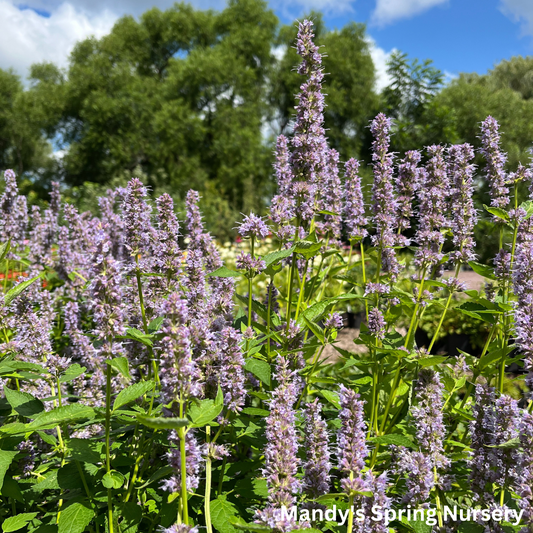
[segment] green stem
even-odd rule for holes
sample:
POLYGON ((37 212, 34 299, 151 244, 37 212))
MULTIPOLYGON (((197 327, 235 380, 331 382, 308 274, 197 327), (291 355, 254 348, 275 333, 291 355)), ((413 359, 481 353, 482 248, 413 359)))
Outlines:
MULTIPOLYGON (((361 258, 362 272, 363 285, 366 287, 366 278, 365 257, 363 240, 361 240, 360 245, 361 258)), ((368 302, 365 297, 364 303, 365 307, 365 308, 366 319, 368 323, 368 312, 369 314, 368 306, 368 302)))
MULTIPOLYGON (((110 453, 110 436, 111 414, 111 365, 107 363, 106 376, 106 406, 105 429, 106 464, 106 472, 109 474, 111 470, 110 453)), ((109 533, 113 533, 113 512, 112 489, 108 488, 107 491, 108 517, 108 523, 109 533)))
POLYGON ((305 270, 300 283, 299 291, 299 295, 296 308, 295 315, 295 320, 297 320, 299 315, 299 313, 303 299, 304 294, 305 292, 304 287, 306 279, 307 273, 308 262, 306 260, 305 266, 305 270))
MULTIPOLYGON (((212 480, 212 461, 210 453, 208 449, 206 460, 206 467, 205 490, 204 507, 206 528, 208 533, 212 533, 212 527, 210 511, 211 486, 212 480)), ((210 432, 210 427, 209 424, 206 428, 206 441, 209 446, 210 432)))
POLYGON ((405 340, 404 344, 407 349, 410 350, 412 346, 411 339, 413 337, 416 330, 418 313, 423 292, 423 290, 427 268, 427 266, 424 266, 422 272, 419 290, 415 306, 408 331, 405 340))
POLYGON ((184 525, 188 525, 188 506, 187 481, 186 460, 185 437, 185 432, 184 428, 179 428, 178 432, 180 441, 180 460, 181 488, 182 517, 184 525))

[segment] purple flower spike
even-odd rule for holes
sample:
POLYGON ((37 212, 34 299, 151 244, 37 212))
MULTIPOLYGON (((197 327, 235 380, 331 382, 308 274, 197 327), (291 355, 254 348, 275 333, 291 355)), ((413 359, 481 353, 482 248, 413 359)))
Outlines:
POLYGON ((475 225, 477 221, 477 214, 474 207, 473 196, 473 181, 472 177, 476 167, 470 163, 474 156, 473 146, 466 144, 453 146, 449 150, 449 169, 451 176, 451 223, 455 250, 451 255, 452 261, 465 263, 475 259, 474 249, 475 245, 473 234, 475 225))
POLYGON ((361 241, 367 234, 366 226, 368 222, 365 216, 365 210, 361 183, 361 179, 358 174, 360 164, 357 160, 352 158, 345 163, 345 184, 344 197, 343 220, 347 233, 348 238, 352 241, 361 241))
POLYGON ((329 492, 331 480, 330 472, 331 468, 329 446, 329 441, 326 423, 321 415, 321 407, 317 399, 308 405, 305 414, 305 436, 306 462, 304 465, 305 474, 303 484, 304 492, 312 498, 316 498, 329 492))
POLYGON ((157 199, 158 219, 157 241, 154 247, 154 252, 156 264, 169 280, 176 277, 181 270, 182 254, 179 248, 178 242, 179 234, 179 223, 174 211, 174 206, 172 198, 167 194, 163 194, 157 199))
POLYGON ((226 327, 220 333, 217 346, 219 357, 220 372, 219 373, 219 380, 222 391, 224 394, 224 404, 228 410, 237 413, 241 411, 246 398, 244 367, 245 363, 241 347, 242 336, 238 331, 231 327, 226 327))
POLYGON ((370 310, 368 317, 368 327, 369 333, 379 339, 383 339, 385 334, 386 328, 386 323, 383 315, 379 309, 374 308, 370 310))
POLYGON ((261 217, 256 216, 253 212, 248 216, 244 216, 243 222, 239 225, 238 229, 239 235, 245 238, 253 238, 261 240, 265 239, 270 234, 270 230, 261 217))
POLYGON ((328 214, 324 216, 325 221, 322 225, 322 229, 325 233, 330 232, 333 237, 339 239, 341 232, 342 193, 342 186, 339 175, 339 155, 336 150, 332 149, 327 151, 327 164, 324 182, 320 184, 321 194, 320 209, 334 213, 334 215, 328 214))
POLYGON ((153 230, 150 219, 151 209, 145 199, 148 195, 147 189, 138 178, 133 178, 128 184, 122 207, 124 215, 126 238, 125 246, 129 252, 130 256, 134 258, 140 254, 146 252, 150 246, 150 240, 153 230))
POLYGON ((421 154, 417 151, 409 151, 405 153, 405 157, 398 166, 398 174, 395 182, 397 195, 398 225, 398 230, 401 232, 411 227, 411 218, 413 215, 413 202, 414 194, 419 186, 419 181, 421 173, 418 165, 421 159, 421 154))
POLYGON ((275 161, 274 166, 276 177, 278 190, 278 194, 288 199, 291 199, 293 178, 291 168, 289 162, 290 156, 288 146, 288 139, 283 135, 279 135, 277 139, 275 154, 275 161))
MULTIPOLYGON (((486 174, 490 189, 491 199, 491 206, 495 207, 504 208, 509 204, 509 190, 507 186, 507 175, 504 169, 507 159, 507 155, 501 151, 500 141, 499 126, 498 122, 493 117, 489 116, 482 122, 481 131, 481 139, 482 147, 480 151, 487 161, 486 174)), ((496 216, 495 221, 501 221, 496 216)))
POLYGON ((326 318, 324 322, 324 327, 330 329, 338 329, 342 328, 344 324, 343 321, 342 316, 338 313, 330 313, 326 318))
POLYGON ((397 225, 396 217, 397 207, 397 201, 394 194, 393 183, 393 154, 389 152, 391 121, 381 112, 372 122, 370 127, 374 140, 372 146, 373 150, 372 161, 373 159, 374 180, 372 192, 372 208, 376 233, 372 238, 373 244, 381 250, 382 266, 383 273, 390 275, 392 280, 396 279, 400 269, 394 248, 397 240, 397 236, 394 230, 397 225))
POLYGON ((369 453, 365 437, 366 424, 364 420, 364 401, 359 400, 359 395, 352 390, 341 385, 339 395, 341 409, 339 416, 341 423, 341 428, 338 433, 337 442, 339 462, 339 470, 343 473, 344 477, 341 482, 342 489, 348 494, 354 490, 358 490, 361 483, 360 477, 361 472, 365 465, 365 460, 369 453))
POLYGON ((12 249, 23 248, 28 222, 28 211, 26 197, 18 195, 18 188, 15 174, 12 169, 4 171, 5 187, 4 192, 0 198, 0 242, 4 242, 11 238, 11 245, 12 249))
POLYGON ((427 148, 430 159, 426 168, 422 175, 422 181, 418 192, 419 204, 419 226, 415 239, 419 246, 415 254, 415 265, 420 268, 430 268, 435 266, 439 263, 443 256, 441 249, 444 239, 441 229, 450 226, 446 217, 448 203, 447 199, 449 186, 443 147, 439 146, 431 146, 427 148))

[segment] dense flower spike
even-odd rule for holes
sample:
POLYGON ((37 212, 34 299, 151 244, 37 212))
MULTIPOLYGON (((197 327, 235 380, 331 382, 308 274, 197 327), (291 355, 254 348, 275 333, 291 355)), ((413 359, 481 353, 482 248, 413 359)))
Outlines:
POLYGON ((395 280, 400 270, 394 247, 396 243, 397 237, 394 231, 397 226, 397 201, 394 194, 393 181, 393 154, 389 152, 391 121, 381 112, 371 123, 371 132, 374 138, 372 145, 373 152, 372 156, 374 176, 372 192, 372 208, 375 233, 372 237, 373 244, 379 248, 381 256, 381 268, 384 274, 390 275, 392 280, 395 280))
MULTIPOLYGON (((507 175, 504 168, 507 160, 507 155, 501 150, 500 143, 499 124, 493 117, 489 116, 482 122, 481 131, 481 141, 482 145, 481 152, 487 161, 486 172, 487 180, 490 186, 491 200, 491 206, 495 207, 504 208, 509 204, 509 190, 507 186, 507 175)), ((496 221, 500 220, 495 218, 496 221)))
POLYGON ((449 183, 444 155, 444 149, 440 146, 431 146, 427 148, 430 159, 423 175, 418 193, 419 203, 419 227, 416 234, 415 239, 419 246, 415 254, 415 264, 420 268, 428 269, 437 265, 443 257, 442 248, 444 236, 440 229, 448 227, 449 223, 446 217, 448 201, 449 183))
POLYGON ((368 327, 369 333, 379 339, 383 339, 385 334, 386 328, 386 323, 383 315, 381 311, 376 308, 372 308, 369 313, 368 318, 368 327))
POLYGON ((380 476, 376 476, 373 472, 369 471, 365 476, 363 490, 372 494, 359 499, 358 506, 363 512, 362 521, 358 516, 354 517, 354 525, 353 529, 354 533, 389 533, 389 527, 384 520, 376 520, 375 510, 379 508, 382 513, 386 513, 392 506, 392 500, 386 494, 388 487, 388 477, 387 472, 383 472, 380 476))
POLYGON ((157 242, 154 247, 154 254, 156 257, 156 265, 166 276, 169 282, 178 275, 181 270, 182 260, 182 253, 178 246, 179 232, 179 223, 174 211, 174 206, 172 198, 168 194, 164 194, 157 199, 158 219, 158 223, 157 242))
POLYGON ((516 336, 516 344, 525 357, 525 366, 529 373, 527 377, 527 386, 533 391, 533 277, 533 242, 529 241, 525 241, 518 244, 515 261, 513 267, 513 282, 514 292, 517 298, 516 306, 514 315, 516 336))
MULTIPOLYGON (((186 478, 187 489, 192 491, 198 487, 200 480, 199 476, 203 467, 204 460, 201 447, 199 445, 194 433, 191 429, 185 436, 186 468, 186 478)), ((168 449, 167 458, 169 465, 174 469, 174 475, 163 482, 162 488, 172 493, 179 493, 181 484, 181 476, 180 437, 177 431, 172 430, 169 435, 169 441, 176 446, 168 449)))
POLYGON ((252 238, 260 240, 264 239, 269 235, 270 231, 268 227, 265 223, 262 218, 252 213, 248 216, 244 216, 243 222, 239 225, 238 229, 239 235, 245 238, 252 238))
POLYGON ((361 481, 360 479, 361 472, 365 465, 365 460, 369 453, 365 437, 366 424, 364 420, 364 402, 359 399, 359 395, 352 390, 341 385, 339 393, 339 398, 341 409, 339 416, 341 423, 341 427, 338 434, 337 441, 339 464, 339 470, 343 473, 344 477, 341 482, 342 489, 348 494, 353 490, 360 490, 361 481))
POLYGON ((411 218, 413 215, 413 204, 414 194, 420 185, 419 181, 421 172, 418 166, 421 159, 421 155, 419 151, 413 150, 405 153, 405 157, 398 166, 398 173, 395 181, 397 198, 398 219, 397 224, 399 233, 411 227, 411 218))
POLYGON ((358 174, 360 162, 352 158, 346 162, 345 167, 344 199, 343 214, 343 221, 349 241, 361 241, 368 233, 366 227, 368 222, 366 217, 361 184, 361 179, 358 174))
POLYGON ((330 232, 331 236, 336 239, 340 238, 341 229, 342 199, 342 186, 339 174, 339 154, 335 149, 329 149, 326 154, 327 160, 327 165, 325 171, 325 176, 320 185, 321 195, 319 206, 320 210, 328 211, 335 214, 326 214, 324 217, 325 221, 321 224, 321 228, 324 233, 330 232))
POLYGON ((318 399, 308 405, 305 412, 305 439, 306 461, 304 465, 304 473, 303 488, 305 493, 311 498, 316 498, 329 492, 331 481, 330 471, 331 469, 328 433, 326 423, 321 416, 321 408, 318 399))
POLYGON ((242 337, 233 327, 226 327, 220 332, 217 344, 217 348, 219 355, 219 380, 222 391, 224 395, 224 404, 228 410, 236 413, 241 411, 245 401, 246 393, 244 386, 245 379, 244 370, 245 363, 241 347, 242 337))
POLYGON ((145 199, 148 194, 146 188, 138 178, 134 178, 129 182, 122 206, 125 222, 125 244, 130 256, 134 258, 147 251, 150 246, 151 242, 150 238, 153 230, 150 218, 151 208, 147 203, 145 199))
POLYGON ((15 173, 11 170, 6 170, 4 173, 5 186, 4 191, 0 199, 0 242, 4 242, 10 239, 12 248, 16 249, 22 247, 28 222, 28 210, 25 196, 19 196, 15 173))
POLYGON ((265 452, 265 465, 262 473, 266 478, 269 491, 268 499, 271 507, 280 510, 282 506, 291 507, 295 501, 295 495, 301 491, 301 483, 296 476, 300 462, 297 455, 298 447, 298 440, 295 425, 295 414, 294 405, 298 397, 298 393, 294 383, 294 371, 290 370, 287 359, 279 357, 276 368, 277 388, 273 391, 270 406, 270 413, 266 421, 266 434, 267 442, 265 452))
POLYGON ((474 157, 474 151, 472 146, 468 144, 452 146, 449 150, 449 169, 451 177, 451 225, 455 249, 451 256, 452 260, 456 262, 467 263, 475 258, 474 249, 475 244, 473 234, 477 218, 473 200, 473 174, 476 167, 470 163, 474 157))

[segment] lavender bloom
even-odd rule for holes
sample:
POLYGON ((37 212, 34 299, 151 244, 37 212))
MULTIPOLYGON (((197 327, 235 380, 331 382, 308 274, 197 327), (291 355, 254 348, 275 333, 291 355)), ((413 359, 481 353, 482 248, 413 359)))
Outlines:
POLYGON ((495 447, 517 437, 520 419, 516 401, 507 396, 502 396, 495 401, 495 393, 493 388, 477 385, 476 390, 476 400, 473 412, 474 420, 470 425, 472 440, 471 446, 473 450, 469 463, 471 470, 470 479, 475 501, 485 505, 489 505, 495 502, 495 495, 494 484, 501 489, 506 489, 512 486, 516 477, 516 462, 513 456, 513 450, 495 447))
POLYGON ((150 218, 151 208, 147 203, 145 199, 148 195, 146 188, 138 178, 133 178, 128 184, 122 207, 124 215, 125 239, 125 245, 131 257, 135 258, 142 253, 145 253, 150 247, 150 238, 153 231, 150 218))
MULTIPOLYGON (((286 226, 295 215, 294 201, 282 195, 276 195, 272 200, 270 210, 270 217, 272 221, 279 225, 284 225, 278 231, 282 229, 285 231, 290 228, 289 232, 291 237, 294 236, 295 231, 293 226, 286 226)), ((282 240, 287 240, 280 237, 278 237, 282 240)))
POLYGON ((35 449, 35 445, 30 440, 26 440, 17 445, 17 449, 22 452, 26 452, 28 454, 22 458, 19 463, 22 470, 22 477, 25 478, 29 477, 34 468, 35 464, 35 460, 37 455, 35 449))
POLYGON ((237 413, 241 411, 245 403, 246 393, 244 386, 245 379, 244 368, 245 363, 241 347, 242 336, 233 327, 226 327, 220 333, 217 345, 219 356, 219 380, 222 391, 224 395, 224 401, 226 408, 230 411, 237 413))
POLYGON ((470 162, 474 157, 474 151, 472 146, 468 144, 452 146, 449 150, 449 168, 451 176, 451 224, 453 235, 453 242, 456 250, 451 254, 452 261, 465 263, 475 259, 474 248, 475 244, 473 236, 474 227, 477 221, 477 214, 474 207, 473 196, 473 185, 472 178, 475 168, 470 162))
POLYGON ((358 175, 360 162, 352 158, 345 163, 345 181, 344 196, 343 221, 346 228, 348 238, 352 241, 360 241, 368 234, 366 227, 368 222, 365 216, 365 211, 361 183, 361 179, 358 175))
POLYGON ((406 487, 407 491, 402 498, 402 503, 414 502, 417 505, 421 505, 428 501, 431 492, 435 485, 434 465, 430 456, 422 452, 416 451, 410 451, 404 448, 398 448, 395 460, 396 466, 395 471, 399 474, 407 474, 406 487))
POLYGON ((270 303, 270 309, 271 313, 278 314, 280 309, 278 299, 279 291, 271 281, 267 287, 267 292, 264 305, 268 309, 270 303))
POLYGON ((296 110, 296 118, 292 143, 293 150, 290 156, 290 161, 294 178, 301 184, 294 189, 297 205, 297 214, 301 220, 308 222, 314 214, 314 208, 315 186, 324 167, 327 146, 323 124, 324 97, 321 91, 323 78, 322 59, 319 49, 313 42, 312 21, 304 20, 299 26, 296 48, 298 54, 303 58, 296 71, 307 78, 300 88, 296 110))
POLYGON ((251 278, 255 277, 263 271, 266 267, 265 261, 259 258, 255 258, 250 255, 245 253, 242 250, 240 254, 236 259, 236 268, 244 273, 246 277, 251 278))
POLYGON ((245 238, 252 238, 262 240, 266 238, 269 235, 270 231, 268 227, 262 219, 251 212, 249 216, 244 215, 244 221, 239 225, 238 230, 240 235, 245 238))
POLYGON ((115 259, 120 260, 124 259, 125 238, 124 231, 124 222, 121 216, 114 211, 117 204, 122 205, 127 190, 121 187, 116 189, 107 189, 106 196, 98 198, 98 203, 102 220, 106 220, 106 229, 110 240, 112 244, 112 254, 115 259))
POLYGON ((523 241, 518 244, 512 273, 514 290, 517 300, 514 315, 514 321, 516 336, 516 344, 519 349, 525 356, 525 367, 529 372, 526 379, 526 383, 529 389, 533 391, 533 280, 533 242, 529 241, 523 241))
POLYGON ((345 475, 340 484, 342 488, 348 495, 354 490, 360 490, 361 481, 360 479, 361 472, 365 465, 365 460, 369 453, 367 448, 365 436, 366 424, 364 420, 364 402, 359 399, 359 395, 352 390, 341 385, 339 395, 341 410, 339 414, 341 425, 337 438, 339 465, 339 470, 345 475))
POLYGON ((358 498, 359 507, 364 510, 363 520, 358 520, 358 517, 354 516, 354 533, 389 533, 389 526, 385 524, 385 521, 376 521, 373 508, 378 508, 383 512, 390 508, 392 503, 391 499, 386 494, 388 479, 387 472, 382 473, 379 477, 375 476, 373 472, 369 471, 365 477, 363 490, 373 493, 369 496, 362 498, 358 498))
POLYGON ((10 239, 12 248, 23 248, 28 220, 26 197, 18 195, 18 190, 15 173, 11 170, 7 170, 3 173, 6 185, 4 191, 0 199, 0 235, 2 235, 2 243, 10 239))
POLYGON ((190 330, 186 324, 189 317, 186 302, 176 293, 172 293, 167 300, 163 302, 163 311, 166 318, 162 330, 164 337, 160 340, 161 394, 163 403, 172 407, 176 407, 178 401, 183 401, 190 397, 198 397, 202 390, 198 368, 192 357, 190 330))
POLYGON ((411 227, 411 218, 413 215, 413 203, 414 193, 419 187, 420 170, 417 166, 421 159, 420 152, 413 150, 405 153, 405 157, 398 167, 398 174, 395 182, 397 197, 398 223, 398 230, 401 232, 411 227))
POLYGON ((270 413, 266 420, 266 434, 267 442, 265 452, 265 465, 262 472, 267 479, 269 508, 280 509, 283 505, 289 508, 295 503, 295 494, 301 491, 301 483, 296 477, 300 462, 297 455, 298 447, 298 439, 295 426, 295 416, 294 405, 297 401, 298 395, 294 382, 294 371, 289 370, 288 361, 281 355, 277 361, 276 371, 277 387, 273 392, 270 404, 270 413))
MULTIPOLYGON (((186 478, 187 490, 192 491, 198 488, 200 479, 199 476, 203 466, 203 462, 202 451, 198 443, 193 430, 189 430, 185 436, 186 466, 186 478)), ((174 470, 174 474, 170 478, 163 481, 161 488, 172 493, 180 492, 181 488, 181 468, 180 445, 180 438, 177 431, 173 430, 169 432, 169 441, 176 446, 171 448, 170 447, 166 455, 169 464, 174 470)))
POLYGON ((187 298, 189 307, 189 311, 191 315, 196 317, 205 316, 207 295, 206 290, 206 274, 203 268, 203 258, 201 250, 188 250, 186 261, 186 276, 185 285, 187 292, 187 298))
POLYGON ((199 533, 198 527, 194 526, 194 527, 183 524, 174 524, 168 528, 164 528, 160 529, 161 533, 199 533))
MULTIPOLYGON (((482 122, 481 131, 481 139, 482 147, 480 151, 487 161, 486 173, 490 188, 491 200, 491 206, 501 208, 505 208, 509 203, 509 190, 507 186, 507 176, 504 167, 507 160, 507 155, 501 151, 499 129, 499 124, 493 117, 489 116, 482 122)), ((501 220, 495 217, 495 222, 501 222, 501 220)))
POLYGON ((321 186, 322 192, 319 206, 321 210, 330 211, 335 215, 326 214, 324 218, 325 220, 321 227, 324 232, 330 232, 333 237, 339 239, 341 232, 342 193, 342 186, 339 175, 339 155, 336 150, 332 149, 327 151, 327 166, 325 170, 325 179, 321 186))
POLYGON ((330 329, 338 329, 342 328, 344 324, 343 321, 342 316, 338 313, 330 313, 326 318, 324 322, 324 327, 330 329))
POLYGON ((174 211, 174 206, 172 198, 167 194, 163 194, 157 199, 158 219, 158 224, 157 241, 154 251, 157 266, 166 274, 168 280, 176 278, 181 270, 182 254, 179 248, 178 242, 179 234, 179 223, 174 211))
POLYGON ((386 323, 382 313, 378 308, 374 308, 370 310, 368 317, 368 327, 369 333, 379 339, 383 339, 385 335, 386 327, 386 323))
POLYGON ((292 172, 289 161, 290 157, 288 145, 288 139, 283 135, 279 135, 277 139, 275 153, 275 159, 274 166, 278 191, 278 195, 290 199, 291 197, 291 188, 293 179, 292 172))
POLYGON ((372 208, 376 233, 372 238, 373 244, 381 250, 381 267, 384 273, 390 275, 392 280, 396 279, 400 269, 394 248, 397 239, 394 230, 397 224, 395 213, 397 209, 397 201, 394 195, 393 184, 393 154, 389 152, 391 120, 381 113, 371 122, 371 130, 374 140, 372 146, 373 150, 372 161, 373 159, 374 181, 372 191, 372 208))
POLYGON ((305 477, 304 475, 303 486, 304 491, 311 498, 316 498, 329 492, 331 481, 330 472, 331 468, 329 446, 329 441, 326 422, 321 416, 321 408, 318 399, 308 405, 305 414, 305 437, 306 461, 304 465, 305 477))
POLYGON ((449 225, 445 216, 447 205, 447 192, 449 187, 445 161, 443 155, 445 150, 440 146, 430 146, 427 153, 431 158, 424 173, 418 193, 419 201, 419 227, 415 239, 419 246, 415 254, 415 264, 420 268, 430 268, 436 266, 443 257, 441 249, 444 240, 444 236, 441 230, 449 225))
MULTIPOLYGON (((519 474, 516 483, 516 491, 521 498, 518 502, 519 508, 524 511, 524 515, 523 522, 530 525, 533 521, 533 417, 529 412, 523 411, 519 431, 520 443, 523 449, 522 453, 517 453, 518 456, 515 460, 519 470, 519 474)), ((528 528, 523 528, 520 533, 529 533, 528 528)))

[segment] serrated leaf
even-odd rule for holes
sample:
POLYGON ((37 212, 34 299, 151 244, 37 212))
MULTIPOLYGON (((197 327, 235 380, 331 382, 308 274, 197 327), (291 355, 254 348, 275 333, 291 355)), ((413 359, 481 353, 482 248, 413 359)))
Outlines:
POLYGON ((96 464, 102 461, 100 451, 103 447, 103 443, 96 442, 92 442, 86 439, 71 438, 67 443, 71 458, 78 461, 83 462, 96 464))
POLYGON ((0 450, 0 490, 3 484, 5 475, 7 472, 14 458, 19 452, 17 451, 0 450))
POLYGON ((86 505, 78 502, 74 502, 63 510, 61 512, 58 523, 58 533, 83 533, 91 521, 94 516, 94 511, 86 505))
POLYGON ((95 417, 95 412, 91 407, 79 404, 71 404, 65 406, 59 407, 48 412, 44 412, 37 416, 31 423, 26 425, 28 430, 45 429, 51 429, 59 425, 66 423, 71 423, 83 419, 89 419, 95 417))
POLYGON ((493 280, 497 279, 494 273, 493 268, 487 265, 482 264, 475 261, 469 261, 468 263, 471 268, 478 274, 486 278, 493 280))
POLYGON ((157 317, 150 322, 148 326, 148 330, 152 333, 153 333, 157 332, 160 328, 164 320, 164 317, 157 317))
POLYGON ((529 200, 527 200, 520 205, 520 208, 524 209, 526 212, 525 219, 530 219, 532 215, 533 217, 533 201, 529 200))
POLYGON ((32 418, 36 415, 44 410, 44 405, 41 400, 37 399, 31 394, 10 389, 4 385, 4 393, 8 402, 17 413, 22 416, 32 418))
POLYGON ((265 417, 269 415, 271 413, 267 410, 258 408, 248 407, 242 410, 243 413, 248 415, 255 416, 260 416, 265 417))
POLYGON ((113 470, 105 473, 102 479, 102 483, 105 488, 112 489, 118 489, 122 487, 125 480, 124 475, 117 471, 113 470))
POLYGON ((208 276, 213 277, 239 277, 242 275, 238 272, 234 271, 230 269, 225 266, 222 266, 217 269, 209 274, 208 276))
POLYGON ((488 206, 484 204, 484 209, 489 213, 507 222, 509 222, 509 215, 505 210, 501 209, 501 208, 488 206))
POLYGON ((213 526, 221 533, 235 533, 236 529, 232 526, 231 521, 237 519, 237 510, 235 506, 224 498, 218 498, 210 502, 211 517, 213 526))
POLYGON ((268 386, 270 387, 271 383, 271 368, 269 364, 265 361, 253 358, 247 360, 245 366, 245 370, 250 372, 268 386))
POLYGON ((163 430, 164 429, 177 429, 189 425, 189 420, 180 418, 153 417, 149 417, 141 415, 138 415, 137 418, 138 422, 145 426, 155 429, 163 430))
POLYGON ((294 251, 295 247, 293 247, 269 253, 262 257, 265 263, 266 267, 275 264, 281 260, 290 256, 294 251))
POLYGON ((389 434, 372 438, 371 441, 381 445, 394 445, 407 447, 413 449, 417 449, 416 445, 408 438, 406 436, 397 434, 389 434))
POLYGON ((153 342, 151 336, 135 328, 127 328, 126 333, 126 337, 139 342, 149 347, 153 347, 153 342))
POLYGON ((62 375, 59 379, 60 382, 68 382, 73 380, 82 375, 86 371, 86 367, 82 367, 82 366, 76 363, 77 364, 70 365, 62 375))
POLYGON ((110 365, 115 369, 123 376, 129 380, 131 380, 131 374, 129 368, 129 363, 127 357, 118 357, 111 359, 107 360, 106 363, 110 365))
POLYGON ((11 239, 9 238, 6 242, 0 245, 0 262, 4 260, 11 247, 11 239))
POLYGON ((418 363, 421 368, 438 365, 445 362, 448 358, 445 356, 432 356, 417 360, 418 363))
POLYGON ((133 401, 147 393, 149 391, 153 389, 154 385, 154 381, 148 381, 144 382, 140 382, 129 386, 120 392, 116 398, 113 405, 113 411, 130 402, 133 401))
POLYGON ((322 244, 321 242, 301 241, 295 243, 294 252, 303 256, 307 259, 309 259, 316 255, 318 251, 320 251, 322 244))
POLYGON ((153 482, 168 476, 174 472, 174 468, 171 466, 163 466, 153 473, 148 480, 142 485, 137 489, 140 490, 145 488, 153 482))
POLYGON ((520 447, 521 443, 520 438, 516 437, 498 445, 486 445, 487 448, 510 449, 515 449, 520 447))
POLYGON ((21 513, 11 517, 7 518, 2 524, 2 532, 7 533, 17 531, 23 528, 32 520, 39 514, 35 512, 33 513, 21 513))
POLYGON ((203 427, 211 422, 222 412, 223 406, 223 397, 221 389, 219 387, 216 400, 208 399, 195 403, 194 403, 189 407, 188 415, 192 423, 192 427, 203 427))
POLYGON ((303 314, 303 318, 305 323, 312 333, 323 343, 324 343, 325 337, 324 339, 324 334, 321 328, 316 324, 310 320, 304 315, 303 314))
POLYGON ((10 289, 4 296, 5 307, 6 306, 10 305, 12 301, 31 285, 36 281, 40 279, 45 275, 42 273, 30 279, 22 282, 15 286, 10 289))
POLYGON ((340 401, 338 393, 328 390, 322 390, 321 393, 324 398, 338 409, 340 408, 340 401))

